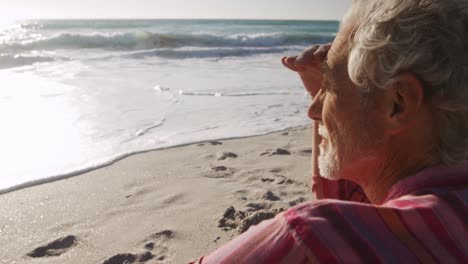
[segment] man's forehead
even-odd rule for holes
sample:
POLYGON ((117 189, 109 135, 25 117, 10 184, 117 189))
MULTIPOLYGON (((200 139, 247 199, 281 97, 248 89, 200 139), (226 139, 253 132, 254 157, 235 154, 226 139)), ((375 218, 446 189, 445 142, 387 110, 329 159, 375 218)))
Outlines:
POLYGON ((349 22, 344 22, 340 27, 339 31, 336 36, 329 51, 327 56, 328 64, 331 67, 336 64, 341 63, 345 63, 347 60, 349 49, 349 43, 350 36, 353 30, 353 24, 349 22))

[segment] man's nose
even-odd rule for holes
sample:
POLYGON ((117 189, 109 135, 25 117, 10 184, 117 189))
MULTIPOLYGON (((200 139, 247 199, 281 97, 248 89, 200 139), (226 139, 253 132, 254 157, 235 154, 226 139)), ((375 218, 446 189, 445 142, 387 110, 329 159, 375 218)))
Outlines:
POLYGON ((313 100, 309 108, 308 113, 309 118, 316 121, 321 121, 322 117, 323 99, 324 95, 322 89, 320 89, 318 93, 314 96, 313 100))

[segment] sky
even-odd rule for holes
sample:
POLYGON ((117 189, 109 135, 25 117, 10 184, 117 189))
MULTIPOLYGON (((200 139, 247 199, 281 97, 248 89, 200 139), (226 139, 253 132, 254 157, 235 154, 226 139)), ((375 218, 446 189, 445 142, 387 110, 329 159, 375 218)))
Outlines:
POLYGON ((213 19, 217 18, 236 19, 266 19, 327 20, 339 20, 352 0, 112 0, 0 0, 0 18, 5 19, 48 18, 166 18, 196 18, 213 19))

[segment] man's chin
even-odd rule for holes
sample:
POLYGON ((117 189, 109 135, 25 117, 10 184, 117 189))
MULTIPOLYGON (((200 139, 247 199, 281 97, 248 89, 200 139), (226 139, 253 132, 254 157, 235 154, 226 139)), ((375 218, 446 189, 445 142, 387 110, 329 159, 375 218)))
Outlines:
POLYGON ((325 173, 320 172, 320 176, 329 180, 339 180, 341 177, 337 174, 328 174, 324 172, 325 173))
POLYGON ((319 156, 318 162, 318 166, 320 174, 321 177, 331 180, 337 180, 341 178, 337 168, 336 167, 336 162, 332 162, 328 159, 326 159, 323 157, 319 156))

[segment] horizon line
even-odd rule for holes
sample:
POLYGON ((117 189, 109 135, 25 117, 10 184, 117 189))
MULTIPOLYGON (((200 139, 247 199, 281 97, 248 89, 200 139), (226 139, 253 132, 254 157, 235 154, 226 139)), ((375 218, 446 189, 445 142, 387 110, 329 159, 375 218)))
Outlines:
POLYGON ((330 22, 341 21, 338 19, 323 19, 319 18, 315 19, 309 19, 301 18, 297 19, 277 18, 149 18, 151 17, 145 18, 141 18, 119 17, 112 17, 106 18, 100 17, 92 18, 88 17, 84 18, 75 17, 67 18, 57 17, 53 18, 39 17, 33 17, 29 18, 19 18, 13 20, 245 20, 282 21, 319 21, 330 22))

